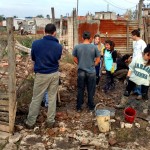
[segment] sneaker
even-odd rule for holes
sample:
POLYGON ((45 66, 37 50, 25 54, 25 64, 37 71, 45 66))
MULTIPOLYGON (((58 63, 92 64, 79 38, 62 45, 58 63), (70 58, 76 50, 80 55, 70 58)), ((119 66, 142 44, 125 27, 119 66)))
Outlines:
POLYGON ((142 95, 138 95, 136 98, 136 100, 141 100, 142 99, 142 95))
POLYGON ((34 129, 35 123, 34 125, 30 125, 27 123, 27 119, 25 119, 24 122, 24 126, 28 129, 34 129))
POLYGON ((115 105, 115 108, 121 109, 125 108, 126 105, 128 100, 128 97, 124 96, 122 96, 121 99, 120 103, 117 105, 115 105))
POLYGON ((94 109, 89 109, 89 113, 94 113, 94 109))
POLYGON ((82 109, 77 109, 77 113, 81 113, 82 111, 82 109))
POLYGON ((50 129, 55 127, 55 122, 46 122, 45 124, 45 128, 50 128, 50 129))
POLYGON ((124 94, 124 96, 129 96, 130 95, 128 91, 125 91, 124 94))
POLYGON ((144 93, 143 92, 142 99, 144 100, 148 100, 148 95, 144 93))

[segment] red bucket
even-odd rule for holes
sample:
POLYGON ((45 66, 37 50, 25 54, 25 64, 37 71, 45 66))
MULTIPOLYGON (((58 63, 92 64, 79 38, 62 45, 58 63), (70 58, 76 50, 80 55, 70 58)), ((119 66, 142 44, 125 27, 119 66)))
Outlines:
POLYGON ((129 107, 124 110, 125 120, 130 123, 133 123, 135 118, 136 112, 136 110, 130 107, 129 107))

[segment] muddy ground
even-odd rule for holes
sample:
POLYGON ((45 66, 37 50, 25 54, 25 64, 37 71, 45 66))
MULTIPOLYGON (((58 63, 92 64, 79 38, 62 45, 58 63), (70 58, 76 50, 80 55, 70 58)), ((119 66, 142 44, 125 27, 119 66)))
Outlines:
MULTIPOLYGON (((81 113, 77 113, 75 109, 76 103, 77 88, 76 86, 77 72, 77 68, 75 64, 72 64, 72 60, 69 54, 62 58, 60 65, 61 79, 62 83, 60 86, 60 94, 61 104, 57 105, 56 122, 56 128, 53 130, 44 128, 44 123, 46 119, 47 108, 41 106, 40 114, 37 119, 36 125, 40 129, 35 133, 41 136, 48 135, 52 141, 49 141, 53 143, 53 137, 66 137, 67 134, 73 134, 78 130, 83 131, 87 130, 92 132, 95 135, 99 134, 100 132, 98 128, 95 113, 91 113, 88 109, 86 104, 87 100, 87 94, 85 90, 85 97, 84 101, 83 110, 81 113), (64 123, 65 129, 60 127, 60 123, 64 123)), ((109 143, 109 150, 113 146, 123 148, 132 149, 132 148, 127 147, 127 143, 131 143, 131 147, 133 146, 136 148, 142 146, 142 149, 150 150, 150 124, 143 119, 148 116, 143 111, 147 105, 147 102, 141 100, 139 101, 136 100, 136 95, 131 95, 127 107, 130 105, 136 109, 137 113, 134 123, 132 128, 120 128, 120 122, 125 122, 124 116, 123 109, 117 110, 113 107, 120 101, 120 99, 125 87, 122 81, 116 80, 116 87, 108 93, 101 92, 104 85, 105 79, 105 74, 103 74, 99 85, 96 89, 95 98, 95 104, 100 103, 104 104, 105 106, 101 106, 96 109, 104 108, 111 109, 115 110, 115 116, 112 118, 115 119, 111 123, 111 129, 110 131, 114 131, 116 135, 115 139, 109 141, 109 132, 105 134, 109 143), (139 123, 141 127, 136 127, 135 123, 139 123)), ((17 64, 19 66, 17 72, 17 85, 21 85, 17 93, 18 108, 17 109, 15 127, 15 132, 20 132, 25 129, 23 122, 27 117, 29 105, 31 101, 32 95, 33 84, 32 69, 32 63, 28 58, 29 62, 28 63, 22 59, 18 59, 17 64), (19 126, 23 126, 23 129, 19 127, 19 126), (18 77, 19 74, 22 77, 18 77), (26 76, 26 71, 28 71, 26 76)), ((61 149, 67 149, 72 148, 76 149, 76 146, 80 145, 80 147, 88 146, 82 149, 90 149, 91 145, 80 142, 75 142, 75 138, 71 137, 66 141, 63 140, 57 143, 57 147, 61 149)), ((35 140, 30 141, 32 145, 36 144, 35 140)), ((47 147, 48 143, 45 141, 45 148, 48 149, 47 147)), ((33 132, 33 130, 28 130, 29 134, 33 132)), ((103 149, 95 147, 92 149, 103 149)))
MULTIPOLYGON (((64 123, 68 130, 63 131, 59 130, 55 132, 44 128, 44 124, 46 117, 47 108, 41 106, 41 110, 37 120, 36 127, 37 125, 40 129, 37 134, 42 135, 47 134, 53 137, 58 136, 64 136, 68 133, 72 133, 76 130, 88 130, 95 134, 100 133, 96 121, 95 116, 95 112, 93 113, 89 112, 86 104, 87 100, 87 94, 85 91, 85 97, 84 101, 83 110, 81 113, 77 113, 75 109, 76 103, 77 88, 76 87, 76 66, 73 64, 65 63, 61 63, 60 67, 62 84, 60 86, 60 92, 61 104, 57 105, 56 122, 56 127, 60 128, 59 127, 59 123, 62 122, 64 123)), ((109 143, 110 147, 115 145, 116 147, 126 148, 126 144, 129 142, 137 143, 142 146, 146 149, 149 149, 150 145, 150 135, 149 126, 150 126, 148 122, 140 118, 144 118, 148 115, 142 112, 147 104, 148 103, 142 100, 138 101, 136 99, 136 95, 130 95, 129 102, 127 106, 131 106, 135 108, 137 112, 137 114, 132 128, 120 128, 120 122, 125 122, 124 116, 123 109, 117 110, 116 111, 114 107, 120 100, 122 94, 124 90, 124 86, 123 81, 115 80, 116 84, 116 88, 106 93, 101 90, 104 85, 105 81, 105 74, 103 74, 99 85, 96 89, 95 98, 95 104, 102 103, 106 106, 101 106, 96 109, 107 108, 115 110, 115 115, 113 118, 115 121, 111 122, 111 131, 115 131, 116 135, 115 141, 109 143), (140 127, 135 126, 135 123, 139 123, 140 127)), ((29 104, 32 96, 33 79, 28 81, 26 88, 22 91, 18 98, 18 106, 16 118, 16 125, 20 125, 24 126, 22 121, 27 117, 29 104)), ((70 142, 58 143, 59 147, 63 149, 72 148, 76 146, 72 144, 72 139, 70 142)), ((16 133, 18 130, 16 127, 15 129, 16 133)), ((106 135, 110 133, 108 132, 106 135)))

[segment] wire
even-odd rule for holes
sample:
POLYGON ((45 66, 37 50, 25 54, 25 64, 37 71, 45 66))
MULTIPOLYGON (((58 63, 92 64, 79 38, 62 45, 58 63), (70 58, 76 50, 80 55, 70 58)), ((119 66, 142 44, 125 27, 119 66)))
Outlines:
POLYGON ((124 1, 134 4, 138 4, 138 1, 137 3, 128 1, 129 0, 124 0, 124 1))
POLYGON ((106 1, 108 0, 102 0, 109 4, 119 9, 126 10, 131 9, 136 7, 136 6, 129 8, 123 8, 119 6, 118 6, 115 4, 111 2, 106 1))

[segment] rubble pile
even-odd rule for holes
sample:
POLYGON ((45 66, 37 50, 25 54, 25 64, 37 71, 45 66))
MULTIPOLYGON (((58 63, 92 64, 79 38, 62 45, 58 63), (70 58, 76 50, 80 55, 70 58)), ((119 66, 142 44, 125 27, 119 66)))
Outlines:
MULTIPOLYGON (((77 113, 75 109, 76 104, 77 86, 77 65, 60 61, 60 76, 61 84, 59 85, 60 95, 60 99, 63 104, 59 107, 57 107, 56 116, 56 124, 54 128, 45 128, 45 122, 47 115, 47 107, 41 107, 41 110, 37 120, 35 128, 31 130, 29 130, 24 127, 23 120, 27 117, 28 109, 28 105, 23 105, 19 107, 16 115, 15 132, 13 135, 5 135, 0 133, 0 149, 2 148, 5 150, 10 149, 14 150, 21 149, 19 150, 32 149, 43 150, 52 149, 63 150, 61 149, 74 150, 96 150, 102 149, 123 150, 129 150, 127 149, 139 150, 143 149, 148 150, 150 143, 149 139, 150 137, 150 123, 137 117, 136 118, 133 124, 126 122, 124 118, 123 110, 115 110, 114 105, 119 101, 122 94, 123 88, 123 83, 118 81, 116 83, 116 89, 118 90, 113 90, 108 93, 102 92, 102 88, 105 83, 104 81, 105 75, 103 75, 100 81, 100 85, 96 89, 95 98, 95 104, 101 103, 104 105, 99 105, 98 109, 104 108, 109 110, 113 113, 111 117, 110 122, 111 127, 109 131, 105 133, 101 133, 99 129, 95 112, 90 112, 87 107, 87 93, 85 89, 85 92, 83 110, 81 113, 77 113)), ((33 77, 33 64, 29 56, 23 57, 20 55, 16 55, 16 62, 17 84, 18 93, 21 91, 25 91, 28 85, 25 81, 33 77)), ((4 70, 4 66, 8 67, 8 62, 3 60, 0 64, 3 69, 3 71, 0 71, 0 78, 8 75, 7 71, 4 70)), ((132 97, 131 102, 138 102, 132 97)), ((63 57, 65 57, 66 53, 63 53, 63 57)), ((137 104, 140 106, 140 103, 137 104)))

